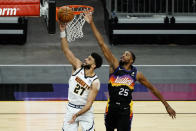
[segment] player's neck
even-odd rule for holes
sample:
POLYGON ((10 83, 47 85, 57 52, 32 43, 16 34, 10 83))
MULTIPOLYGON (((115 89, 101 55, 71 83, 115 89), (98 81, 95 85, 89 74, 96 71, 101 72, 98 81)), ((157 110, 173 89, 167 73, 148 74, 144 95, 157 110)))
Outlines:
POLYGON ((93 69, 84 69, 85 75, 85 76, 90 77, 94 76, 95 74, 93 69))
POLYGON ((127 64, 122 66, 124 67, 123 68, 126 70, 130 71, 131 69, 131 65, 127 64))

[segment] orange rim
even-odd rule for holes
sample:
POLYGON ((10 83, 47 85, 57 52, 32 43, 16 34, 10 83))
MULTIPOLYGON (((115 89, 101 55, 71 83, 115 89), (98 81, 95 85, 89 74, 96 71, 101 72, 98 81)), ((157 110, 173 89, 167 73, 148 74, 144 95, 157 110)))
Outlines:
MULTIPOLYGON (((61 6, 64 7, 76 8, 80 8, 80 7, 88 9, 88 11, 93 12, 94 10, 95 9, 91 6, 81 5, 67 5, 65 6, 61 6)), ((78 15, 84 12, 85 11, 74 11, 72 12, 76 15, 78 15)), ((58 22, 57 13, 59 9, 60 8, 62 7, 56 7, 56 19, 58 22)))

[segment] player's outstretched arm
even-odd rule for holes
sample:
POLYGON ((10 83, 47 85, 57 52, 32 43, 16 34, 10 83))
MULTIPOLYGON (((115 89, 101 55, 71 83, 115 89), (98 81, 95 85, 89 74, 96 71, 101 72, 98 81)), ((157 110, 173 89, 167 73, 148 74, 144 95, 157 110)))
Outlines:
POLYGON ((99 31, 97 29, 95 25, 93 20, 92 13, 86 12, 85 13, 85 20, 89 23, 94 34, 103 53, 104 53, 104 55, 109 64, 114 68, 112 69, 116 69, 119 65, 118 59, 113 55, 110 49, 109 49, 105 43, 103 38, 99 31))
POLYGON ((158 89, 153 86, 144 76, 141 72, 138 72, 137 75, 137 80, 142 84, 149 89, 150 89, 151 92, 163 103, 168 113, 172 118, 176 118, 176 113, 171 107, 165 100, 161 94, 158 90, 158 89))
POLYGON ((100 86, 100 82, 97 78, 92 84, 92 87, 91 88, 88 96, 86 105, 78 112, 77 113, 73 115, 72 119, 69 121, 70 124, 74 122, 77 117, 83 114, 88 111, 91 107, 98 93, 100 86))
POLYGON ((66 24, 62 23, 59 23, 60 30, 61 32, 60 31, 61 35, 61 47, 66 57, 70 64, 72 64, 74 70, 75 70, 81 67, 82 63, 79 59, 75 57, 75 56, 69 48, 68 41, 67 41, 65 32, 66 24))

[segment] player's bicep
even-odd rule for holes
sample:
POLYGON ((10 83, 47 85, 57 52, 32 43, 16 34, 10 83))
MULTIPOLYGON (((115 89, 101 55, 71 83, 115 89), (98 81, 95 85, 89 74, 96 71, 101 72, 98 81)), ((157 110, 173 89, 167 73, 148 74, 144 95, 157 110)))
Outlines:
POLYGON ((87 101, 87 104, 88 102, 91 106, 96 97, 100 88, 100 82, 97 78, 94 82, 93 80, 92 86, 89 93, 87 101))
POLYGON ((99 79, 95 79, 92 84, 92 89, 94 89, 94 88, 98 90, 99 92, 100 86, 100 80, 99 79))
POLYGON ((153 88, 152 84, 149 82, 141 72, 138 72, 136 76, 137 80, 143 85, 149 89, 152 90, 153 88))

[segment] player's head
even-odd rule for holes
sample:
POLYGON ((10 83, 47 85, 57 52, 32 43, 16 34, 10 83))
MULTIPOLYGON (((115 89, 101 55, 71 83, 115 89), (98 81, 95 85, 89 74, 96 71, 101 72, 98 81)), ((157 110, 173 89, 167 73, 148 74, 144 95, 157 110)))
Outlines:
POLYGON ((131 51, 125 51, 121 57, 119 63, 121 66, 129 64, 130 65, 132 65, 135 61, 136 57, 134 53, 131 51))
POLYGON ((87 69, 93 68, 94 69, 101 67, 103 61, 101 56, 99 54, 95 53, 91 53, 91 55, 87 57, 84 61, 83 65, 82 66, 87 69))

